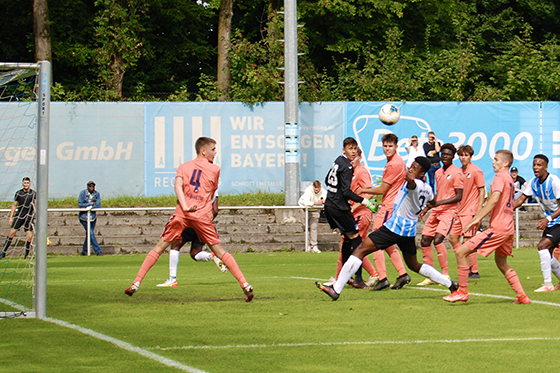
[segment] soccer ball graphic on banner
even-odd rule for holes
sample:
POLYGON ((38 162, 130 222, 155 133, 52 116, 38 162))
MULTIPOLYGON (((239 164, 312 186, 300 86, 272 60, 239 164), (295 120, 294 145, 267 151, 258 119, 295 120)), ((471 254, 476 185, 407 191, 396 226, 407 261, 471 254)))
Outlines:
POLYGON ((400 111, 398 107, 392 104, 386 104, 381 107, 381 108, 379 112, 379 117, 380 121, 386 125, 393 125, 397 123, 400 118, 400 111))

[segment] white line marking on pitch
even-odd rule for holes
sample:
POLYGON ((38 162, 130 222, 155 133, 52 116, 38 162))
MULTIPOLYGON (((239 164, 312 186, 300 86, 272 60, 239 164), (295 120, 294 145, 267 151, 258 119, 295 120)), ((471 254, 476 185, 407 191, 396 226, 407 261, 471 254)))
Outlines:
POLYGON ((117 339, 80 326, 68 323, 64 321, 50 318, 46 318, 45 320, 61 326, 67 327, 71 329, 76 330, 82 333, 111 343, 125 350, 134 352, 168 366, 177 368, 184 371, 194 373, 207 373, 207 372, 188 366, 174 360, 161 356, 142 348, 134 346, 126 342, 117 339))
POLYGON ((282 343, 266 345, 266 344, 259 345, 255 344, 251 345, 235 345, 213 346, 185 346, 167 347, 165 348, 157 346, 152 348, 148 347, 147 349, 167 350, 185 350, 208 349, 225 349, 240 348, 244 349, 249 348, 266 348, 289 347, 314 346, 335 346, 358 345, 374 345, 397 344, 403 345, 414 344, 441 343, 461 343, 484 342, 499 342, 522 341, 549 341, 547 340, 554 341, 560 340, 560 337, 530 337, 526 338, 492 338, 443 340, 427 340, 405 341, 367 341, 345 342, 330 342, 308 343, 282 343))

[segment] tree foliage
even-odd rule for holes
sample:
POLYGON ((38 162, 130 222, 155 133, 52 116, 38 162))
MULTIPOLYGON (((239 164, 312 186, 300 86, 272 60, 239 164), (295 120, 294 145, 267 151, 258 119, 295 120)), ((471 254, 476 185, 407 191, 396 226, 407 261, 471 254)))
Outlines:
MULTIPOLYGON (((298 23, 299 79, 299 98, 303 101, 360 100, 436 100, 449 101, 500 100, 560 100, 559 80, 560 76, 560 5, 552 0, 298 0, 298 23)), ((61 100, 217 100, 224 91, 218 84, 218 23, 221 0, 49 0, 54 77, 53 98, 61 100)), ((233 2, 232 35, 228 56, 231 78, 227 100, 251 103, 283 100, 283 72, 284 58, 282 0, 238 0, 233 2)), ((0 60, 29 62, 33 57, 33 27, 31 2, 0 1, 0 5, 9 20, 0 26, 0 60)))

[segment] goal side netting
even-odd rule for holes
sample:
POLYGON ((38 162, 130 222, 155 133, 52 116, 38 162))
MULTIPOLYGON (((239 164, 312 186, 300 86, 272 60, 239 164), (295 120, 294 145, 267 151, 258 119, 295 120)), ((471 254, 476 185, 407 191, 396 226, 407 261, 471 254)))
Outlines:
POLYGON ((50 93, 51 71, 49 62, 45 61, 38 63, 0 63, 0 318, 17 317, 46 317, 46 244, 48 180, 48 134, 50 110, 50 93))

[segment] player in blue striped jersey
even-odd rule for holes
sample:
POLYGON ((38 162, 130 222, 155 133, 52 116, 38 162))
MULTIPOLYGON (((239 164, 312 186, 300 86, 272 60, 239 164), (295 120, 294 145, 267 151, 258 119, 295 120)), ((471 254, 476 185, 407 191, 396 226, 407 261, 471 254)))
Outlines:
POLYGON ((329 286, 316 282, 317 286, 334 300, 338 299, 340 293, 349 279, 360 267, 365 256, 375 251, 384 249, 392 245, 396 244, 402 252, 405 262, 409 269, 449 288, 451 292, 457 290, 458 284, 447 278, 431 266, 419 263, 417 259, 417 250, 415 242, 416 227, 418 220, 418 216, 422 211, 428 201, 433 200, 434 196, 431 187, 423 181, 424 174, 430 169, 432 163, 425 157, 417 157, 407 172, 405 179, 396 197, 391 216, 381 228, 371 233, 356 249, 344 265, 335 284, 329 286))
POLYGON ((533 158, 533 171, 535 176, 530 180, 522 195, 515 201, 514 208, 521 206, 527 198, 534 197, 541 207, 544 213, 545 217, 537 221, 537 229, 543 230, 543 235, 537 246, 540 258, 541 269, 544 278, 544 282, 543 286, 535 290, 535 292, 544 292, 556 290, 560 290, 560 283, 555 288, 552 283, 552 272, 560 280, 560 263, 552 254, 553 250, 560 242, 560 178, 555 175, 549 174, 547 170, 549 160, 545 155, 539 154, 533 158))

